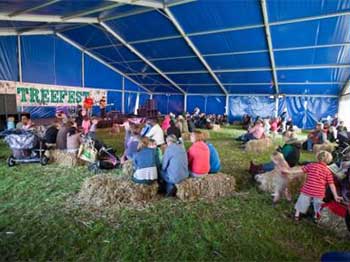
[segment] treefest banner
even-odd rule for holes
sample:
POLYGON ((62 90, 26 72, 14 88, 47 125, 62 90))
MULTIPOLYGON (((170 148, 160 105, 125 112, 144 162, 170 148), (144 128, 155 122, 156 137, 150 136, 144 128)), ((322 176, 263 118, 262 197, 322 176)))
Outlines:
POLYGON ((107 100, 107 91, 105 90, 88 88, 73 87, 71 86, 49 85, 43 84, 29 83, 6 81, 0 81, 0 94, 16 94, 17 106, 72 106, 76 105, 81 104, 86 96, 90 95, 96 104, 98 103, 103 95, 107 100))

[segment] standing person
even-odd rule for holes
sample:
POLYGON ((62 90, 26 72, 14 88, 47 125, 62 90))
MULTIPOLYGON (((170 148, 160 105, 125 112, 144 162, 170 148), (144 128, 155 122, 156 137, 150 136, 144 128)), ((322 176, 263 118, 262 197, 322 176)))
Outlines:
POLYGON ((100 116, 103 120, 106 116, 106 104, 107 106, 105 96, 102 96, 102 97, 99 102, 100 110, 100 116))
POLYGON ((152 119, 149 120, 149 124, 152 126, 150 130, 147 134, 146 136, 151 139, 155 140, 156 143, 158 147, 162 146, 165 143, 164 138, 164 133, 162 129, 159 125, 157 119, 152 118, 152 119))
POLYGON ((82 123, 83 134, 86 135, 87 135, 90 129, 91 123, 91 122, 88 116, 86 115, 83 120, 82 123))
POLYGON ((133 157, 133 166, 135 171, 132 177, 132 181, 136 183, 143 184, 152 184, 158 178, 157 167, 159 163, 157 163, 158 159, 156 149, 149 147, 149 140, 146 136, 140 139, 137 150, 133 157))
POLYGON ((165 133, 170 126, 170 123, 171 119, 170 115, 166 115, 165 118, 162 123, 161 128, 162 128, 165 133))
POLYGON ((91 117, 92 113, 92 109, 94 102, 90 95, 89 93, 89 95, 85 97, 83 104, 83 106, 86 111, 88 117, 91 117))
POLYGON ((196 131, 191 133, 191 139, 192 145, 189 149, 187 153, 188 155, 188 160, 190 175, 194 177, 199 177, 207 174, 210 170, 210 154, 209 149, 207 145, 203 140, 203 135, 201 131, 196 131))
POLYGON ((287 109, 285 108, 280 116, 281 124, 281 128, 282 128, 281 132, 284 133, 286 130, 286 126, 288 114, 287 109))
POLYGON ((185 149, 182 145, 177 144, 177 139, 174 135, 170 135, 166 138, 167 146, 163 158, 162 162, 161 179, 160 184, 161 188, 166 194, 166 196, 173 196, 176 192, 176 188, 175 184, 178 184, 189 176, 188 165, 188 161, 185 149))

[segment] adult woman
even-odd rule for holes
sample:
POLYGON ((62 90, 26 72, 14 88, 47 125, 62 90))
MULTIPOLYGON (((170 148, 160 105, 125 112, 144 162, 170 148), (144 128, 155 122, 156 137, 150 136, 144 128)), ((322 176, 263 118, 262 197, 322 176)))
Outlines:
POLYGON ((135 171, 131 179, 136 183, 143 184, 150 184, 156 180, 158 176, 157 171, 157 167, 159 164, 158 159, 155 148, 149 148, 149 138, 143 136, 139 142, 137 150, 133 157, 133 166, 135 171))
POLYGON ((210 154, 209 149, 207 145, 203 140, 203 135, 201 131, 196 131, 192 133, 191 134, 191 139, 192 145, 187 152, 188 158, 190 175, 194 177, 199 177, 208 174, 208 173, 210 169, 210 154))
POLYGON ((263 125, 262 120, 258 119, 257 121, 256 119, 255 125, 251 128, 249 128, 247 133, 241 136, 236 139, 237 141, 241 141, 245 143, 251 140, 256 139, 260 139, 262 138, 264 133, 264 129, 263 125))

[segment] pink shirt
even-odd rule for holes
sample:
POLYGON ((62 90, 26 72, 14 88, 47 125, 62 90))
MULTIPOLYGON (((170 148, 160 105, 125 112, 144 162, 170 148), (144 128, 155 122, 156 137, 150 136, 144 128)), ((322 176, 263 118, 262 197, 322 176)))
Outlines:
POLYGON ((249 129, 249 133, 251 133, 255 138, 260 139, 264 133, 264 129, 263 125, 259 123, 260 124, 257 124, 253 127, 249 129))
POLYGON ((207 145, 207 144, 202 141, 197 141, 199 142, 195 142, 189 149, 188 152, 188 156, 189 170, 194 173, 199 175, 203 174, 208 174, 208 173, 210 169, 210 156, 209 149, 207 145))
POLYGON ((278 124, 277 121, 273 121, 271 124, 270 130, 274 132, 275 130, 276 132, 278 128, 278 124))
POLYGON ((90 127, 91 123, 90 120, 83 120, 82 123, 83 133, 86 134, 89 132, 90 127))

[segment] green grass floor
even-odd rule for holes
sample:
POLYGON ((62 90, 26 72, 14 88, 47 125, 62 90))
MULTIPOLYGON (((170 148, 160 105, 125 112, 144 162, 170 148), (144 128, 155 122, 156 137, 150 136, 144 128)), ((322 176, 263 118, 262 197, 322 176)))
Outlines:
MULTIPOLYGON (((211 141, 217 148, 222 159, 223 172, 236 177, 239 193, 234 197, 209 203, 203 202, 185 203, 172 199, 165 199, 145 210, 122 210, 106 216, 102 213, 98 216, 70 205, 70 198, 77 193, 85 178, 92 176, 84 167, 72 169, 58 167, 53 164, 43 167, 37 164, 23 165, 8 168, 6 162, 9 151, 4 144, 0 143, 0 260, 67 261, 139 261, 184 261, 188 260, 205 261, 217 260, 230 261, 246 261, 269 260, 277 261, 294 260, 311 261, 318 260, 324 252, 349 250, 349 240, 337 239, 333 233, 306 222, 296 225, 288 216, 294 207, 284 201, 274 209, 271 204, 271 198, 268 194, 260 193, 250 184, 247 169, 252 158, 259 163, 269 160, 269 154, 257 155, 250 155, 242 151, 233 139, 243 132, 239 129, 232 127, 211 134, 211 141)), ((99 136, 106 143, 113 146, 120 154, 122 150, 122 134, 111 137, 107 131, 100 131, 99 136)), ((313 159, 312 155, 303 152, 303 160, 313 159)))

